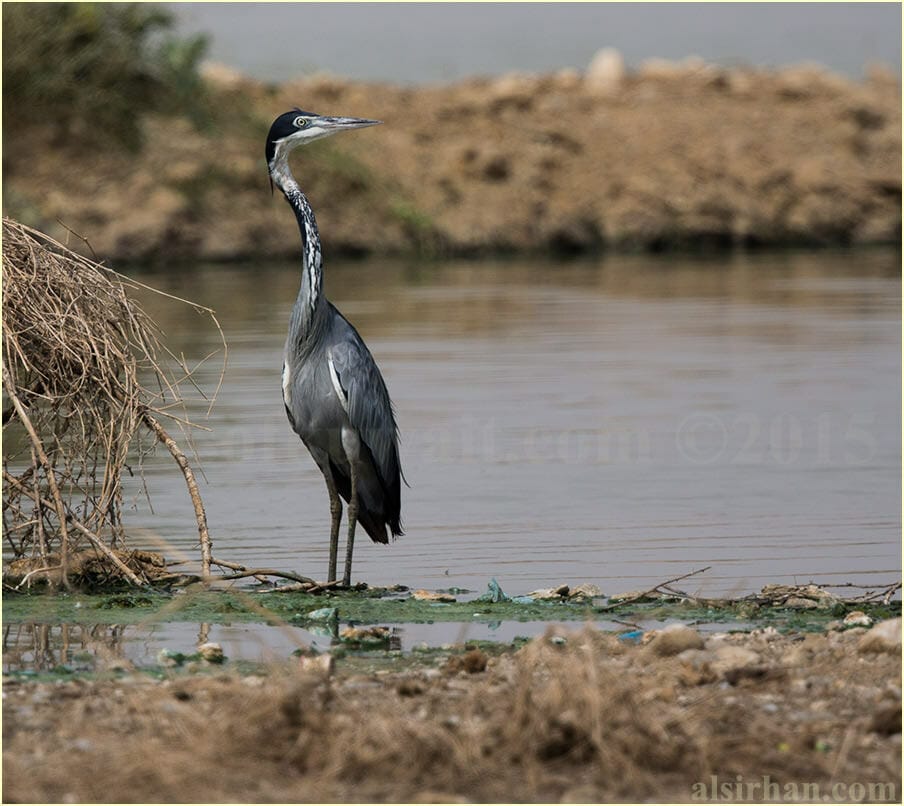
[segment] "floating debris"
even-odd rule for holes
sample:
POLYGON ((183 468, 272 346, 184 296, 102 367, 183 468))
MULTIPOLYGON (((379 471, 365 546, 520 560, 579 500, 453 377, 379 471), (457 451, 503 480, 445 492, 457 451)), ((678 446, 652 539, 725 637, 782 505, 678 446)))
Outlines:
POLYGON ((618 635, 618 640, 631 643, 640 643, 646 633, 642 630, 633 630, 618 635))
POLYGON ((487 592, 476 598, 475 601, 482 602, 498 603, 502 602, 511 601, 511 598, 504 593, 494 576, 488 584, 487 592))

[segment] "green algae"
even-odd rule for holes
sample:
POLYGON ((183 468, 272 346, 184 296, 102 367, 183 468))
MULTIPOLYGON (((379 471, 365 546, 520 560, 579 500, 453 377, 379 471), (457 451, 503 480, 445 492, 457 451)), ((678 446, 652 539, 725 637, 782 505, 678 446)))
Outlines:
POLYGON ((5 623, 77 623, 126 625, 159 622, 306 624, 312 623, 311 613, 336 608, 339 622, 356 624, 460 622, 558 622, 581 621, 630 623, 640 621, 676 620, 691 624, 728 624, 741 622, 755 626, 773 626, 782 631, 818 631, 853 610, 861 610, 876 620, 901 614, 901 603, 877 604, 837 603, 830 608, 801 610, 759 605, 749 601, 706 602, 682 601, 633 602, 614 606, 587 601, 497 602, 478 601, 441 603, 423 601, 398 593, 383 595, 373 589, 328 592, 320 594, 208 590, 199 586, 174 593, 156 592, 130 592, 101 595, 74 593, 55 594, 41 593, 6 594, 3 598, 3 616, 5 623))

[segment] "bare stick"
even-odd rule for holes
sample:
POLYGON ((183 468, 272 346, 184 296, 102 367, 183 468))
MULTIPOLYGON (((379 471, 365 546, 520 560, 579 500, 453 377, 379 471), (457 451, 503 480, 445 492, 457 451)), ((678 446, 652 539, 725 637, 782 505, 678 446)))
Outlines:
POLYGON ((900 586, 901 582, 899 581, 895 583, 880 583, 869 585, 862 585, 849 582, 841 583, 813 583, 818 585, 823 588, 854 588, 869 591, 884 590, 895 585, 900 586))
POLYGON ((306 583, 294 583, 286 585, 258 591, 251 591, 262 594, 298 592, 311 592, 313 589, 311 585, 306 583))
POLYGON ((210 577, 212 550, 211 540, 208 532, 206 515, 194 474, 185 456, 176 443, 157 420, 152 416, 147 408, 143 406, 141 416, 144 421, 151 429, 160 441, 164 443, 179 466, 185 479, 195 512, 199 534, 201 550, 201 565, 202 577, 206 578, 210 577))
POLYGON ((89 241, 88 238, 77 232, 64 223, 58 216, 55 220, 71 234, 83 241, 91 252, 94 261, 98 263, 100 262, 96 253, 89 241))
POLYGON ((19 583, 12 588, 17 591, 30 580, 31 577, 37 574, 52 571, 60 570, 62 566, 59 565, 55 566, 46 566, 34 569, 23 576, 19 583))
MULTIPOLYGON (((616 608, 639 601, 655 593, 660 593, 659 589, 670 585, 675 582, 683 580, 711 569, 711 565, 674 578, 665 581, 631 598, 598 608, 598 612, 607 612, 616 608)), ((676 592, 671 592, 671 595, 677 595, 676 592)))

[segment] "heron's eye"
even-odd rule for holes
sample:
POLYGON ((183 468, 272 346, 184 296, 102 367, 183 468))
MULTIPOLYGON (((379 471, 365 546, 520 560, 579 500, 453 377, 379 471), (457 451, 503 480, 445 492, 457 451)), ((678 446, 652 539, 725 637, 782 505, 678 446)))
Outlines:
POLYGON ((298 128, 303 128, 308 125, 308 121, 302 117, 298 117, 293 121, 293 125, 298 128))

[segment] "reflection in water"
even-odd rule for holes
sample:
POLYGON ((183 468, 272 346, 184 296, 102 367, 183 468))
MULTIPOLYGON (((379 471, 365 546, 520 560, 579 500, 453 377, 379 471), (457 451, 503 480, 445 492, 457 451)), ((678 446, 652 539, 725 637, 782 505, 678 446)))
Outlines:
MULTIPOLYGON (((440 647, 488 640, 509 644, 517 638, 533 638, 551 629, 564 633, 582 629, 583 622, 566 622, 552 627, 548 622, 474 621, 469 623, 443 622, 424 624, 411 623, 391 625, 387 644, 368 649, 343 644, 338 637, 340 626, 304 629, 290 625, 165 623, 149 625, 105 626, 18 624, 4 626, 3 674, 54 672, 111 672, 161 666, 161 650, 192 656, 202 642, 212 641, 220 645, 227 660, 277 665, 290 659, 297 650, 312 648, 321 653, 341 644, 348 651, 365 654, 375 651, 378 657, 389 651, 416 652, 422 647, 440 647)), ((744 622, 696 624, 702 632, 751 629, 752 625, 744 622)), ((628 630, 624 622, 600 620, 593 623, 597 629, 615 632, 628 630)), ((638 619, 635 626, 642 630, 661 629, 667 622, 652 619, 638 619)))
POLYGON ((125 635, 127 627, 115 625, 88 625, 70 624, 56 625, 25 623, 7 624, 3 628, 3 655, 4 673, 23 671, 38 672, 51 672, 66 669, 74 671, 93 670, 115 665, 125 657, 125 635))
MULTIPOLYGON (((402 492, 407 535, 388 548, 361 541, 356 566, 357 578, 376 584, 483 589, 493 575, 513 594, 560 582, 593 582, 609 594, 646 585, 710 564, 714 570, 694 580, 694 589, 711 594, 745 591, 781 581, 883 582, 900 574, 900 255, 887 249, 680 257, 620 256, 567 263, 515 261, 456 262, 370 261, 327 265, 327 294, 360 330, 379 362, 393 395, 402 429, 402 460, 411 488, 402 492)), ((228 373, 204 432, 195 435, 207 482, 203 490, 217 555, 251 564, 282 567, 319 578, 326 572, 329 519, 321 476, 285 420, 280 393, 281 354, 286 322, 299 283, 296 265, 187 267, 140 278, 165 290, 215 308, 229 343, 228 373)), ((152 513, 137 493, 131 524, 148 546, 196 558, 192 512, 180 477, 163 454, 148 463, 152 513)), ((219 345, 202 317, 166 301, 146 300, 172 348, 197 361, 219 345)), ((213 360, 200 371, 206 389, 213 389, 218 368, 213 360)))

